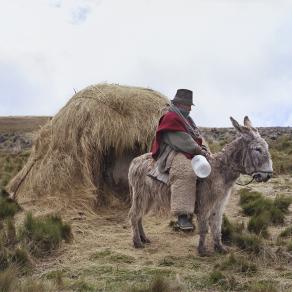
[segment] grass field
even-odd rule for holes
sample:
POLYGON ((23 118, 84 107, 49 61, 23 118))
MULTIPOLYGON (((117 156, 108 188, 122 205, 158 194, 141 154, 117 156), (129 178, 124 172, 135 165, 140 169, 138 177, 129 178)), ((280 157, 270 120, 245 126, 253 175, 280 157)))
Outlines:
POLYGON ((25 116, 21 117, 16 117, 10 116, 12 117, 0 117, 0 133, 14 132, 15 133, 25 133, 29 132, 29 133, 36 130, 41 126, 45 124, 50 118, 50 117, 25 116))
MULTIPOLYGON (((11 219, 0 220, 0 268, 4 265, 0 275, 0 291, 172 291, 252 291, 257 292, 292 291, 292 210, 290 206, 284 216, 284 222, 277 224, 269 224, 266 237, 247 230, 251 216, 245 214, 244 208, 240 204, 240 193, 255 191, 271 201, 280 195, 292 198, 292 180, 289 161, 291 157, 290 140, 285 135, 277 140, 270 140, 271 151, 283 156, 283 160, 277 160, 276 163, 282 164, 282 170, 267 183, 251 183, 249 190, 239 191, 243 189, 236 186, 227 205, 225 214, 232 224, 241 225, 251 240, 244 243, 246 247, 231 244, 229 255, 214 254, 210 257, 199 257, 196 250, 198 243, 198 231, 191 233, 176 232, 168 225, 173 218, 167 215, 150 215, 145 218, 145 229, 152 242, 143 249, 132 248, 131 233, 127 217, 128 207, 117 203, 109 209, 98 210, 96 215, 87 216, 81 212, 73 216, 64 214, 63 221, 71 226, 73 238, 66 243, 61 237, 48 254, 31 253, 34 236, 30 235, 29 240, 23 240, 23 220, 27 216, 26 207, 11 219), (3 261, 8 258, 8 267, 3 261)), ((0 187, 4 186, 8 181, 24 164, 29 154, 29 150, 15 154, 1 152, 0 160, 0 187)), ((0 133, 5 132, 5 127, 13 132, 30 131, 37 128, 45 118, 38 119, 24 125, 4 123, 2 126, 0 118, 0 133)), ((48 238, 44 238, 44 234, 59 234, 51 219, 49 227, 38 227, 35 243, 41 240, 44 247, 52 247, 48 238)), ((227 135, 218 134, 222 137, 212 143, 222 147, 228 139, 227 135)), ((45 210, 38 210, 37 214, 43 214, 45 210)), ((207 238, 210 249, 211 239, 207 238)), ((40 222, 33 225, 40 226, 40 222)))

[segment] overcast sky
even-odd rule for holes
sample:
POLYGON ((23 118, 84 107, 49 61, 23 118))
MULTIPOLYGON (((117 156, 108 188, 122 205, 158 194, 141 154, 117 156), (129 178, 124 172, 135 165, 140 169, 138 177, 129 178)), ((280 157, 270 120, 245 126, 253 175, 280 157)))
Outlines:
POLYGON ((147 87, 157 90, 171 98, 178 88, 193 89, 195 106, 192 111, 192 116, 199 126, 230 126, 229 115, 233 116, 241 121, 245 115, 249 115, 255 126, 292 126, 292 1, 269 0, 98 0, 0 0, 0 115, 54 115, 74 93, 74 89, 79 90, 89 85, 104 82, 147 87))

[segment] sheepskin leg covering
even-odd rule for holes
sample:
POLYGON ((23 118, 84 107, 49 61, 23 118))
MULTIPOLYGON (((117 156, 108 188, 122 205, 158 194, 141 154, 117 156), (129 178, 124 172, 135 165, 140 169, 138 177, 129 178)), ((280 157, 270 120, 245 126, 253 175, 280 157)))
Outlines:
POLYGON ((194 210, 196 195, 196 176, 192 168, 191 164, 191 160, 187 159, 183 154, 179 153, 175 155, 172 163, 169 174, 169 181, 171 193, 171 213, 176 216, 184 214, 193 214, 194 210))

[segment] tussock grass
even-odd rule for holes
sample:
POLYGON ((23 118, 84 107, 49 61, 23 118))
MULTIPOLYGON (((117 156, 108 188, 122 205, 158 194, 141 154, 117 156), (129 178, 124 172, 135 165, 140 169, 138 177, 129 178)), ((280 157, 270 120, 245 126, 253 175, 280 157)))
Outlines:
POLYGON ((104 260, 108 262, 117 263, 127 263, 129 264, 135 262, 135 258, 131 256, 120 253, 114 252, 109 249, 105 249, 105 250, 98 251, 93 254, 90 258, 92 260, 104 260))
POLYGON ((292 241, 289 241, 287 244, 287 250, 288 252, 292 252, 292 241))
POLYGON ((16 291, 15 288, 15 283, 17 279, 16 272, 17 274, 17 271, 15 267, 10 267, 4 271, 0 272, 0 292, 9 292, 16 291))
POLYGON ((20 233, 20 237, 26 244, 31 253, 36 256, 42 256, 47 255, 58 248, 63 240, 68 242, 72 237, 71 229, 68 224, 64 224, 59 216, 50 216, 39 218, 34 218, 31 213, 28 213, 25 220, 24 225, 20 233))
POLYGON ((63 280, 64 274, 64 270, 55 270, 57 271, 48 272, 50 273, 46 274, 46 278, 51 280, 55 280, 54 281, 59 288, 60 286, 60 288, 64 286, 64 278, 63 280))
POLYGON ((70 287, 71 289, 72 287, 73 291, 78 291, 83 292, 87 291, 89 292, 93 291, 92 292, 96 291, 96 288, 91 284, 86 282, 85 280, 81 279, 77 281, 70 287))
POLYGON ((225 275, 221 272, 217 270, 214 270, 214 271, 210 273, 209 278, 209 282, 212 284, 223 283, 225 280, 225 275))
POLYGON ((244 234, 235 234, 233 239, 235 244, 241 249, 245 251, 250 252, 256 254, 260 254, 261 251, 263 247, 263 242, 261 238, 255 235, 251 234, 246 234, 242 233, 244 234))
POLYGON ((253 202, 262 197, 262 194, 258 192, 254 191, 252 191, 246 188, 243 188, 239 190, 240 199, 239 203, 241 206, 247 204, 251 202, 253 202))
POLYGON ((292 197, 288 197, 281 195, 280 195, 275 198, 274 203, 275 207, 282 211, 282 212, 286 214, 287 212, 288 214, 288 211, 289 207, 292 202, 292 197))
POLYGON ((243 273, 247 275, 251 275, 257 272, 257 268, 256 264, 252 263, 242 256, 236 256, 232 253, 222 262, 218 263, 215 265, 215 269, 220 270, 228 270, 237 273, 243 273))
MULTIPOLYGON (((3 191, 3 189, 8 183, 11 178, 17 174, 17 173, 23 166, 26 162, 30 152, 24 151, 18 154, 8 153, 4 153, 0 152, 0 187, 3 191)), ((0 193, 1 195, 1 190, 0 193)))
POLYGON ((134 262, 135 262, 135 258, 134 257, 119 253, 116 253, 114 254, 110 256, 109 255, 109 259, 111 262, 118 263, 126 263, 130 264, 134 262))
POLYGON ((162 277, 158 276, 156 276, 149 284, 144 287, 140 288, 134 287, 128 289, 127 292, 178 292, 183 291, 183 286, 181 285, 175 285, 170 281, 162 277))
POLYGON ((37 281, 33 279, 26 279, 23 283, 19 283, 17 288, 19 292, 49 292, 58 291, 53 286, 48 283, 43 282, 41 281, 37 281))
POLYGON ((26 250, 22 248, 16 248, 15 250, 11 250, 3 246, 0 246, 0 271, 4 271, 12 266, 17 267, 22 274, 25 274, 30 271, 33 266, 32 262, 26 250))
POLYGON ((174 266, 176 263, 176 259, 174 257, 170 256, 167 256, 165 257, 159 261, 158 265, 161 266, 174 266))
POLYGON ((13 220, 14 219, 9 218, 6 222, 5 239, 5 244, 8 246, 14 246, 16 244, 17 240, 15 224, 13 220))
POLYGON ((251 234, 244 232, 244 225, 242 224, 235 224, 231 222, 230 221, 227 217, 226 215, 223 216, 222 231, 222 242, 226 244, 239 246, 238 247, 241 249, 255 254, 259 254, 262 248, 262 243, 263 243, 261 238, 253 234, 251 234))
POLYGON ((273 141, 271 141, 270 146, 270 152, 272 157, 274 173, 277 175, 282 174, 288 174, 292 172, 292 143, 291 138, 292 137, 287 134, 280 136, 277 140, 273 141))
POLYGON ((239 191, 240 197, 240 204, 242 208, 245 215, 252 216, 248 224, 248 229, 249 231, 262 236, 266 238, 269 236, 268 229, 269 225, 274 224, 284 224, 285 216, 288 212, 289 207, 292 202, 292 198, 287 197, 280 195, 273 200, 263 197, 261 193, 251 191, 245 188, 239 191))
POLYGON ((268 281, 260 281, 251 283, 250 284, 248 288, 248 291, 253 292, 278 292, 278 290, 274 282, 268 281))
POLYGON ((226 290, 228 291, 233 290, 237 290, 238 286, 241 286, 237 282, 233 275, 228 275, 217 270, 213 270, 209 275, 207 281, 207 285, 214 285, 219 286, 222 290, 226 290))
POLYGON ((9 267, 9 268, 2 272, 0 272, 0 292, 50 292, 57 291, 55 287, 49 283, 34 280, 30 278, 26 279, 23 282, 18 276, 19 270, 14 266, 9 267))
POLYGON ((0 271, 3 271, 9 267, 9 255, 7 249, 2 245, 0 245, 0 271))
POLYGON ((253 216, 248 223, 248 227, 247 227, 249 231, 262 236, 266 238, 269 236, 268 229, 268 227, 271 221, 271 214, 269 211, 265 210, 263 212, 256 216, 253 216))
POLYGON ((22 273, 27 273, 31 269, 33 265, 28 253, 27 252, 25 249, 21 248, 17 248, 10 256, 10 261, 19 268, 22 273))
POLYGON ((235 233, 236 234, 241 234, 244 229, 244 223, 239 224, 231 223, 225 214, 223 216, 222 228, 221 229, 222 236, 222 240, 224 243, 229 245, 233 243, 235 233))
POLYGON ((0 220, 2 220, 6 218, 12 218, 20 209, 19 205, 15 202, 3 196, 0 196, 0 220))
POLYGON ((289 226, 279 234, 279 237, 288 237, 292 236, 292 226, 289 226))

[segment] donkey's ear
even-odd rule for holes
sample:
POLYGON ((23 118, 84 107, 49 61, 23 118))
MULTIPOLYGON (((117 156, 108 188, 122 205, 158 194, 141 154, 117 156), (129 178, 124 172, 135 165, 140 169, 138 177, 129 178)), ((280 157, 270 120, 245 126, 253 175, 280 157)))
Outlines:
POLYGON ((242 133, 242 126, 240 126, 240 124, 232 117, 230 117, 230 119, 234 127, 237 131, 242 133))
POLYGON ((252 124, 248 116, 245 116, 244 119, 244 126, 249 127, 247 128, 252 128, 252 124))
POLYGON ((244 119, 244 126, 252 130, 257 133, 258 133, 258 130, 252 126, 252 124, 248 116, 245 116, 244 119))

